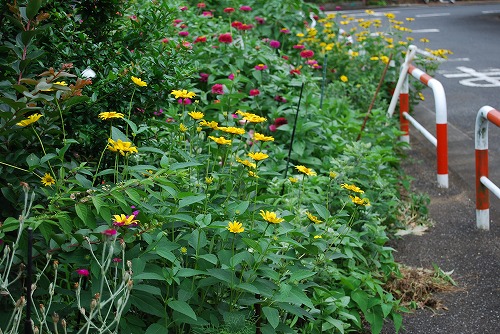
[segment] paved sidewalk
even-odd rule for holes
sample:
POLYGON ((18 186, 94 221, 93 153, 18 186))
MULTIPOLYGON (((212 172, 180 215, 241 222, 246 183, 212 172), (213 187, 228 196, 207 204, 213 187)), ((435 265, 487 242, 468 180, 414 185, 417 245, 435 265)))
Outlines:
MULTIPOLYGON (((411 185, 415 191, 428 194, 431 200, 429 208, 431 217, 437 224, 422 236, 409 235, 391 243, 396 250, 394 256, 398 262, 408 265, 432 269, 434 263, 445 272, 453 270, 452 277, 462 289, 457 291, 438 295, 448 309, 439 311, 423 310, 404 316, 404 328, 402 333, 417 334, 431 334, 435 333, 454 334, 500 334, 500 210, 492 209, 490 213, 490 231, 478 230, 475 226, 475 197, 474 182, 464 182, 450 166, 450 189, 437 188, 435 169, 435 149, 414 128, 412 133, 411 142, 412 148, 409 152, 404 164, 407 174, 415 178, 411 185)), ((395 333, 390 325, 384 327, 384 334, 395 333)))

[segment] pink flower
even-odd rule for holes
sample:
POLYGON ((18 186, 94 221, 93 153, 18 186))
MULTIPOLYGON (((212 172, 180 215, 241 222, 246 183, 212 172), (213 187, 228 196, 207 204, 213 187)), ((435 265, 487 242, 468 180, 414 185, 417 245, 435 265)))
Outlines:
POLYGON ((116 235, 117 233, 118 232, 114 229, 107 229, 101 232, 102 234, 110 237, 116 235))
POLYGON ((181 99, 183 98, 180 98, 176 101, 180 104, 187 105, 193 104, 192 103, 191 99, 187 98, 181 99))
POLYGON ((199 73, 200 79, 198 79, 202 82, 207 82, 209 77, 209 74, 205 73, 199 73))
POLYGON ((228 44, 232 42, 233 41, 231 33, 224 33, 220 35, 218 39, 219 41, 219 42, 228 44))
POLYGON ((85 277, 89 276, 90 273, 89 272, 87 269, 79 269, 77 270, 76 271, 76 272, 78 275, 83 277, 84 275, 85 277))
POLYGON ((183 6, 179 8, 181 11, 185 11, 189 9, 188 8, 187 6, 183 6))
POLYGON ((180 19, 176 19, 173 21, 174 25, 176 25, 182 22, 182 20, 180 19))
POLYGON ((269 43, 269 44, 271 48, 275 48, 276 49, 280 47, 280 42, 276 40, 271 40, 269 43))
POLYGON ((257 16, 256 15, 255 20, 256 20, 258 24, 263 24, 265 23, 265 19, 261 17, 257 16))
POLYGON ((163 109, 160 108, 158 111, 153 112, 154 115, 157 116, 161 116, 163 113, 164 112, 163 109))
POLYGON ((235 77, 233 73, 231 73, 228 77, 228 79, 233 80, 234 80, 234 76, 235 77))
POLYGON ((198 3, 197 6, 199 8, 206 8, 206 4, 204 3, 198 3))
POLYGON ((285 103, 288 101, 285 98, 279 95, 275 96, 274 100, 280 102, 285 103))
POLYGON ((269 125, 269 129, 271 132, 275 132, 277 128, 274 124, 270 124, 272 125, 269 125))
POLYGON ((283 55, 282 58, 286 60, 289 60, 289 57, 285 55, 283 55))
POLYGON ((254 26, 250 24, 242 24, 238 27, 236 28, 239 30, 251 30, 254 26))
POLYGON ((250 96, 256 96, 260 95, 260 91, 257 89, 251 89, 249 93, 250 96))
POLYGON ((268 66, 263 64, 259 64, 255 66, 254 69, 261 71, 267 69, 268 67, 268 66))
POLYGON ((239 28, 242 24, 243 23, 239 21, 235 21, 231 23, 231 26, 234 28, 239 28))
POLYGON ((115 263, 119 263, 122 262, 122 259, 117 257, 116 257, 111 260, 115 263))
POLYGON ((185 37, 189 35, 189 32, 185 31, 181 31, 177 34, 179 34, 179 36, 181 36, 185 37))
POLYGON ((212 88, 212 93, 218 95, 224 94, 224 88, 222 84, 215 84, 212 88))
POLYGON ((228 7, 223 10, 225 13, 231 13, 235 11, 235 9, 231 7, 228 7))
POLYGON ((300 57, 305 58, 310 58, 314 57, 314 51, 310 50, 304 50, 300 52, 300 57))
POLYGON ((164 43, 168 43, 169 41, 169 39, 167 38, 163 38, 161 42, 164 43))
POLYGON ((132 20, 137 21, 137 16, 135 15, 131 15, 128 17, 132 20))
POLYGON ((202 14, 203 16, 208 17, 212 17, 213 15, 211 11, 204 11, 202 14))
POLYGON ((319 6, 319 9, 322 11, 326 10, 325 9, 325 7, 323 6, 319 6))
POLYGON ((286 28, 282 28, 280 31, 281 33, 288 34, 290 33, 290 30, 286 28))
POLYGON ((274 124, 277 127, 279 127, 283 125, 288 124, 288 122, 286 118, 282 117, 279 117, 275 119, 274 124))
POLYGON ((206 42, 207 40, 206 36, 201 36, 197 37, 194 41, 194 43, 199 43, 206 42))
POLYGON ((241 6, 239 9, 242 11, 250 11, 253 9, 249 6, 241 6))
POLYGON ((303 49, 306 47, 303 45, 297 44, 299 45, 295 45, 294 44, 293 49, 303 49))

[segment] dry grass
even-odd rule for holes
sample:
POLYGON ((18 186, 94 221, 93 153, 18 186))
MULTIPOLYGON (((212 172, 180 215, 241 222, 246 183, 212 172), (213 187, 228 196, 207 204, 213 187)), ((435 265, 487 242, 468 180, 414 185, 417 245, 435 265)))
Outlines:
POLYGON ((436 267, 433 269, 417 268, 405 266, 400 266, 401 277, 392 277, 385 286, 386 290, 392 293, 394 297, 401 300, 401 305, 410 308, 430 308, 434 310, 447 310, 446 306, 443 305, 442 301, 435 296, 436 293, 455 291, 459 289, 456 284, 450 276, 451 273, 446 273, 436 267))

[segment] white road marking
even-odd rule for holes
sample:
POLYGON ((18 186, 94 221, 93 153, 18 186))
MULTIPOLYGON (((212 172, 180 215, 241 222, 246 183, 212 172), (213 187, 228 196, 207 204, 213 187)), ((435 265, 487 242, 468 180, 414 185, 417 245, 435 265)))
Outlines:
POLYGON ((445 60, 448 62, 456 62, 463 61, 465 62, 470 61, 470 58, 466 58, 468 57, 464 58, 449 58, 445 60))
POLYGON ((491 10, 487 11, 482 11, 482 14, 491 14, 500 13, 500 10, 491 10))
POLYGON ((466 78, 459 81, 461 85, 472 87, 500 87, 500 69, 495 68, 478 71, 467 67, 461 66, 457 67, 458 73, 448 73, 442 72, 442 75, 447 78, 466 78))
POLYGON ((435 17, 444 16, 448 16, 451 14, 449 13, 432 13, 430 14, 418 14, 414 16, 417 17, 422 18, 427 17, 435 17))
POLYGON ((412 33, 435 33, 439 32, 439 29, 415 29, 413 30, 412 28, 412 33))

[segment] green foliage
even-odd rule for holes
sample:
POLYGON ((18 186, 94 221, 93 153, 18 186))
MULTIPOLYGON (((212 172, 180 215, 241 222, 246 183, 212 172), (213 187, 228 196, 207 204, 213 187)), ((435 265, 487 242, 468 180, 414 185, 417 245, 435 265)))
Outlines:
MULTIPOLYGON (((36 2, 11 7, 12 19, 0 46, 9 53, 0 64, 6 79, 0 85, 1 189, 10 206, 2 208, 1 240, 16 245, 26 240, 15 216, 23 209, 23 193, 30 186, 37 198, 25 223, 34 229, 36 254, 51 253, 65 274, 57 277, 57 270, 45 270, 47 262, 36 257, 35 266, 44 283, 55 282, 56 295, 42 290, 34 296, 42 301, 58 296, 46 309, 64 316, 68 332, 78 332, 97 320, 80 316, 82 306, 89 313, 101 297, 109 301, 102 310, 109 315, 113 307, 124 312, 122 318, 97 317, 101 329, 109 325, 127 333, 182 333, 191 332, 248 333, 260 328, 263 333, 359 332, 365 319, 376 334, 386 319, 392 319, 398 331, 401 323, 399 301, 382 288, 390 274, 397 271, 386 227, 394 225, 398 213, 401 157, 395 120, 385 118, 388 93, 379 94, 360 142, 356 140, 384 67, 387 45, 395 45, 393 59, 400 63, 404 46, 395 42, 402 34, 391 29, 391 38, 360 33, 352 42, 340 30, 344 23, 332 17, 318 17, 316 29, 304 25, 308 11, 320 15, 315 6, 298 1, 249 2, 250 10, 239 10, 240 2, 206 2, 208 10, 191 3, 184 9, 174 1, 164 1, 104 2, 92 16, 94 3, 36 2), (131 291, 118 297, 110 286, 120 278, 131 291), (314 52, 315 57, 306 60, 295 45, 314 52), (88 268, 89 280, 79 279, 74 270, 88 268), (218 40, 223 33, 231 33, 232 43, 218 40), (88 67, 96 73, 94 79, 86 76, 88 67), (122 250, 124 259, 112 262, 122 250), (73 301, 73 293, 83 299, 73 301)), ((0 271, 6 273, 21 260, 10 265, 0 262, 0 271)), ((10 300, 2 314, 18 309, 10 300)), ((20 248, 14 252, 19 259, 26 259, 20 248)), ((387 76, 391 81, 397 72, 394 67, 387 76)), ((23 288, 19 283, 11 286, 13 292, 23 288)))

